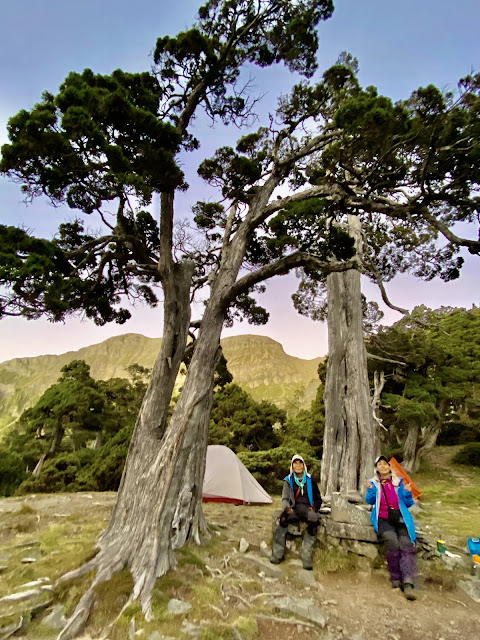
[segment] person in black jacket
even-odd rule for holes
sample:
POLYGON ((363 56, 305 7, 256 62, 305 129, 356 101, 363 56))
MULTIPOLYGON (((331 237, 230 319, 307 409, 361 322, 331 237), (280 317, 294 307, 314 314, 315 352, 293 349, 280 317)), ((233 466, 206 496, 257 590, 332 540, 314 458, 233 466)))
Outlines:
POLYGON ((320 492, 317 484, 307 472, 306 466, 302 456, 296 454, 292 457, 289 475, 285 477, 283 486, 282 499, 283 510, 280 517, 280 522, 273 536, 272 555, 269 561, 274 564, 278 564, 284 560, 286 537, 288 530, 288 524, 297 524, 301 522, 307 522, 307 530, 304 534, 301 551, 301 557, 304 568, 308 570, 313 569, 312 553, 316 540, 318 524, 320 520, 320 515, 319 511, 322 503, 320 492))

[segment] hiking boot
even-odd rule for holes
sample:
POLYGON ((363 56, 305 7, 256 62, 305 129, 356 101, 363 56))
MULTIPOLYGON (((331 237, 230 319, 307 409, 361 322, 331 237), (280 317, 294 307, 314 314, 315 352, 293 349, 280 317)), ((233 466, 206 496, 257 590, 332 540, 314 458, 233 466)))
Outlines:
POLYGON ((314 546, 317 540, 316 536, 311 535, 307 530, 304 535, 300 554, 304 570, 313 570, 313 561, 312 557, 313 551, 314 546))
POLYGON ((276 530, 273 536, 272 547, 272 555, 270 558, 270 562, 273 564, 280 564, 284 559, 285 548, 287 531, 287 527, 283 527, 279 526, 276 530))
POLYGON ((414 592, 414 588, 412 584, 408 583, 406 583, 403 590, 405 596, 407 600, 412 600, 410 601, 416 600, 416 596, 414 592))
POLYGON ((392 580, 392 588, 395 589, 402 589, 402 585, 401 581, 396 580, 392 580))

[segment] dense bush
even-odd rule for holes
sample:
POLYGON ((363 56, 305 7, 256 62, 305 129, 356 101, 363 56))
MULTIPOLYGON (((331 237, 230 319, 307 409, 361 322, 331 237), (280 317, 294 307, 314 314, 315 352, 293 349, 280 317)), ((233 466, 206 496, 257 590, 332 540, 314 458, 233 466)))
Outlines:
POLYGON ((116 491, 119 486, 125 463, 131 438, 132 437, 134 425, 132 424, 123 428, 101 448, 98 451, 90 467, 84 470, 80 475, 80 481, 87 481, 83 474, 88 474, 91 481, 95 483, 98 491, 116 491))
POLYGON ((291 459, 294 454, 300 454, 304 458, 308 472, 313 474, 314 479, 318 482, 320 471, 320 461, 315 457, 315 453, 313 449, 308 443, 298 440, 287 440, 279 447, 263 451, 243 451, 238 453, 238 457, 264 489, 270 493, 279 494, 282 492, 283 480, 289 472, 291 459))
POLYGON ((83 448, 78 451, 67 453, 62 453, 50 460, 46 460, 43 466, 41 473, 37 476, 32 475, 20 485, 18 492, 23 494, 30 493, 41 493, 64 492, 87 491, 96 490, 97 486, 94 480, 90 479, 88 472, 82 476, 81 473, 83 469, 89 469, 92 462, 98 452, 87 448, 83 448))
POLYGON ((286 420, 286 413, 271 403, 265 401, 257 402, 236 384, 229 384, 214 394, 211 416, 209 438, 209 444, 217 444, 226 446, 237 452, 242 449, 255 450, 264 450, 279 446, 283 438, 283 425, 286 420))
POLYGON ((462 444, 466 444, 472 442, 480 442, 480 428, 476 423, 472 424, 465 424, 461 422, 450 422, 443 426, 441 431, 437 440, 437 445, 448 446, 462 444))
POLYGON ((16 488, 24 479, 26 475, 24 462, 20 455, 16 453, 0 447, 0 495, 5 496, 10 496, 14 492, 16 488))
POLYGON ((480 467, 480 443, 470 443, 461 449, 453 458, 453 462, 460 464, 475 466, 480 467))

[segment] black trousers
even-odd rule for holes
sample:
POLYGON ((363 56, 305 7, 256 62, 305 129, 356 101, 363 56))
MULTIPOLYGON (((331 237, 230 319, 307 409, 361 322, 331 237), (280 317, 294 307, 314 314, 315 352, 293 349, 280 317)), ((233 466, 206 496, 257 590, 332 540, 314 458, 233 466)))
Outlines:
POLYGON ((399 550, 414 546, 410 539, 407 529, 403 521, 396 526, 391 525, 385 518, 378 518, 378 536, 385 542, 387 551, 399 550))
POLYGON ((290 524, 297 524, 300 522, 307 522, 307 530, 310 535, 317 536, 317 527, 321 517, 319 512, 314 511, 306 503, 296 503, 293 509, 292 513, 287 513, 288 509, 285 509, 280 516, 280 526, 286 527, 290 524))

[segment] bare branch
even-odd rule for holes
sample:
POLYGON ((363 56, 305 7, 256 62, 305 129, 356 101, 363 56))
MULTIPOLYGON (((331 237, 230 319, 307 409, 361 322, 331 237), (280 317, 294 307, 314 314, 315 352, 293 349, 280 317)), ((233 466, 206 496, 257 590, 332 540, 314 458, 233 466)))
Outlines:
POLYGON ((411 313, 406 309, 401 308, 392 304, 389 299, 384 286, 383 281, 377 269, 373 265, 369 265, 370 269, 374 276, 381 293, 383 301, 389 308, 405 315, 411 313))

